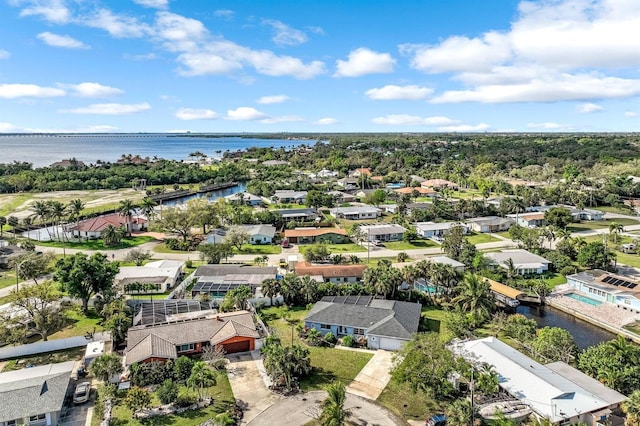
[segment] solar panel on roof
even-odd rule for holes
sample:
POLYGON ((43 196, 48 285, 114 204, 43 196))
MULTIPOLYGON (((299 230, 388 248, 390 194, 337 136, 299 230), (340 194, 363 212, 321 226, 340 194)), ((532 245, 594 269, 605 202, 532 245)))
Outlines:
POLYGON ((628 288, 631 289, 635 288, 638 284, 634 283, 633 283, 631 284, 630 284, 628 288))
POLYGON ((602 281, 606 283, 610 283, 613 279, 614 278, 610 276, 606 276, 602 281))

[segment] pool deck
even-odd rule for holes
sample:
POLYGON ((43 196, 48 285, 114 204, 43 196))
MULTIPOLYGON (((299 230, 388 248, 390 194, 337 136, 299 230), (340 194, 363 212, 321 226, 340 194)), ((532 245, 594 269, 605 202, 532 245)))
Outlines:
MULTIPOLYGON (((640 336, 622 328, 626 325, 640 320, 640 314, 604 302, 597 306, 565 296, 568 293, 582 294, 566 284, 556 287, 554 291, 546 297, 546 304, 575 316, 609 331, 628 337, 640 343, 640 336)), ((588 295, 581 294, 587 298, 588 295)))

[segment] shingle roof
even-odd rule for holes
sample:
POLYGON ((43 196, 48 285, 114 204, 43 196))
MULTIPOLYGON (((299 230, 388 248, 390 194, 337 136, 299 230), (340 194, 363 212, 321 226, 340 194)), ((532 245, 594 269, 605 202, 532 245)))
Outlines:
POLYGON ((273 238, 275 236, 276 230, 275 226, 268 224, 258 224, 256 225, 238 225, 238 229, 239 228, 246 232, 251 236, 260 235, 269 237, 273 238))
POLYGON ((232 275, 250 275, 254 274, 265 275, 277 274, 277 267, 261 267, 246 265, 202 265, 195 271, 194 276, 206 276, 210 277, 232 275))
POLYGON ((12 420, 49 412, 61 411, 75 361, 69 361, 64 363, 52 364, 4 373, 0 374, 0 422, 12 420))
POLYGON ((411 338, 412 334, 417 332, 421 309, 421 305, 417 303, 404 302, 374 299, 370 300, 368 305, 357 305, 330 301, 339 299, 325 297, 317 303, 304 320, 310 322, 347 326, 366 329, 368 334, 398 338, 407 340, 411 338))
POLYGON ((344 229, 336 228, 311 228, 289 229, 285 230, 284 235, 286 238, 293 237, 307 237, 324 235, 329 234, 348 235, 344 229))
POLYGON ((154 334, 149 334, 134 346, 127 350, 127 364, 131 364, 137 362, 147 359, 151 357, 158 358, 173 359, 177 358, 177 352, 175 344, 154 334))
POLYGON ((367 269, 367 265, 358 264, 352 265, 340 265, 328 264, 324 265, 312 264, 305 262, 298 262, 295 267, 295 271, 297 275, 321 276, 325 278, 340 277, 362 277, 364 270, 367 269))
POLYGON ((402 227, 401 225, 393 224, 382 224, 378 225, 372 225, 368 226, 364 225, 359 227, 365 234, 372 235, 400 234, 405 232, 406 228, 402 227))

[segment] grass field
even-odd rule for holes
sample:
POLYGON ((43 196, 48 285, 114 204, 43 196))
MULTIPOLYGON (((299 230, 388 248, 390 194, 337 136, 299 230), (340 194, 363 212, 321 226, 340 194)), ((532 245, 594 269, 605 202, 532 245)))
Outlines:
POLYGON ((381 404, 400 417, 409 420, 415 420, 423 422, 431 415, 442 412, 446 407, 429 397, 422 391, 414 393, 410 386, 392 379, 387 385, 376 401, 381 404))
POLYGON ((632 225, 636 225, 640 224, 637 220, 632 219, 628 218, 621 218, 613 220, 591 221, 586 221, 578 223, 573 223, 568 226, 567 229, 572 232, 576 232, 599 229, 608 229, 610 224, 614 223, 624 226, 632 225))
POLYGON ((493 237, 489 234, 481 233, 470 233, 466 238, 468 242, 474 245, 491 242, 502 241, 497 238, 493 237))
POLYGON ((16 275, 13 269, 9 269, 7 270, 3 270, 0 274, 0 289, 8 287, 16 284, 16 275))
MULTIPOLYGON (((346 243, 344 244, 328 244, 327 247, 332 254, 349 253, 354 253, 367 252, 366 248, 354 243, 346 243)), ((298 246, 300 254, 304 254, 308 248, 312 245, 303 244, 298 246)))
POLYGON ((410 242, 401 241, 389 242, 383 243, 384 247, 391 250, 411 250, 425 248, 435 247, 439 247, 438 244, 430 240, 425 240, 421 239, 419 240, 414 240, 410 242))
POLYGON ((37 242, 38 245, 46 247, 67 248, 89 250, 114 250, 135 247, 150 242, 158 241, 154 238, 149 236, 134 236, 136 237, 124 238, 120 244, 112 246, 105 246, 101 239, 82 242, 73 241, 65 242, 53 241, 37 242))
POLYGON ((0 371, 5 372, 17 370, 28 367, 26 365, 40 366, 52 363, 59 363, 73 360, 74 361, 80 360, 85 355, 85 347, 78 347, 75 348, 59 351, 38 354, 11 360, 6 363, 5 367, 0 371))
POLYGON ((601 207, 596 207, 593 209, 598 210, 599 210, 604 212, 635 216, 637 214, 629 207, 625 207, 627 206, 622 207, 604 206, 599 206, 601 207))
MULTIPOLYGON (((313 370, 311 375, 301 381, 302 390, 319 390, 334 380, 339 380, 346 384, 350 383, 371 358, 373 354, 332 348, 324 348, 307 346, 310 352, 310 359, 313 370)), ((284 345, 290 345, 292 338, 292 326, 282 319, 283 313, 289 312, 292 320, 301 324, 308 311, 303 308, 272 307, 261 310, 261 314, 266 323, 280 338, 284 345)), ((298 337, 294 330, 293 343, 300 343, 306 346, 298 337)))
MULTIPOLYGON (((220 371, 216 377, 217 385, 206 389, 206 393, 214 399, 214 403, 210 406, 199 410, 193 410, 184 412, 180 414, 164 416, 158 416, 143 420, 134 419, 131 411, 122 404, 122 398, 118 398, 113 410, 113 417, 110 423, 111 426, 165 426, 169 425, 182 426, 197 426, 219 413, 226 411, 236 402, 227 376, 225 371, 220 371)), ((152 398, 152 406, 159 406, 160 403, 154 391, 152 398)), ((123 397, 127 393, 123 392, 118 396, 123 397)))
POLYGON ((261 255, 265 254, 269 255, 270 254, 279 254, 282 252, 282 248, 278 245, 274 245, 268 244, 262 245, 244 244, 241 251, 238 251, 234 246, 234 253, 241 254, 257 254, 261 255))
POLYGON ((99 324, 103 319, 97 314, 93 308, 90 308, 86 316, 81 312, 79 307, 76 307, 66 312, 66 323, 65 327, 49 336, 49 340, 59 339, 77 336, 82 336, 95 331, 102 331, 103 327, 99 324))

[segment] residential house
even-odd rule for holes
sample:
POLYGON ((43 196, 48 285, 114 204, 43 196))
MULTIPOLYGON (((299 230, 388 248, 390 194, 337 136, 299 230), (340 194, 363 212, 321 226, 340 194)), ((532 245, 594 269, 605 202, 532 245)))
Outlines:
POLYGON ((8 267, 9 260, 26 252, 27 251, 15 244, 11 244, 6 240, 0 238, 0 266, 8 267))
POLYGON ((509 269, 511 261, 514 267, 520 275, 542 274, 544 272, 549 270, 550 261, 542 257, 523 249, 511 249, 509 250, 503 250, 499 252, 490 252, 485 254, 485 257, 492 261, 496 265, 504 269, 509 269))
POLYGON ((274 241, 276 230, 275 226, 268 224, 257 224, 255 225, 239 225, 236 227, 246 232, 249 236, 249 244, 259 245, 262 244, 272 244, 274 241))
POLYGON ((271 198, 272 201, 276 203, 288 203, 305 204, 308 191, 277 190, 276 190, 274 195, 271 198))
POLYGON ((331 244, 339 244, 346 243, 350 241, 345 230, 343 229, 330 227, 332 228, 302 228, 288 229, 284 231, 284 237, 292 243, 306 244, 310 244, 318 242, 323 242, 331 244))
POLYGON ((242 285, 249 286, 254 292, 256 287, 260 287, 265 279, 276 279, 277 267, 263 267, 244 265, 221 265, 208 265, 200 266, 194 273, 194 277, 198 279, 191 291, 192 297, 205 294, 212 298, 224 298, 227 292, 242 285))
POLYGON ((379 208, 371 206, 350 206, 346 207, 338 207, 330 209, 330 213, 337 218, 352 220, 368 220, 375 219, 381 216, 382 212, 379 208))
POLYGON ((182 269, 185 262, 180 260, 161 260, 148 263, 142 266, 121 266, 118 273, 114 278, 114 282, 123 292, 128 294, 137 293, 162 293, 176 286, 182 277, 182 269))
POLYGON ((147 226, 147 220, 141 217, 135 215, 128 218, 117 213, 114 213, 86 219, 72 225, 67 225, 66 229, 72 233, 73 238, 97 239, 101 237, 101 233, 110 225, 119 228, 124 228, 128 226, 131 232, 138 232, 146 230, 147 226))
POLYGON ((486 233, 494 233, 503 231, 507 231, 515 222, 510 218, 504 218, 496 216, 489 216, 485 217, 481 217, 465 219, 470 229, 475 232, 486 233))
POLYGON ((340 204, 343 203, 349 203, 355 201, 355 196, 344 192, 338 191, 329 191, 328 194, 330 195, 334 198, 335 202, 340 204))
POLYGON ((52 168, 82 168, 86 166, 84 162, 81 161, 74 158, 70 159, 66 159, 52 163, 49 167, 52 168))
POLYGON ((544 186, 544 183, 532 181, 521 179, 512 179, 507 181, 510 185, 514 187, 519 186, 527 187, 532 189, 544 186))
POLYGON ((438 194, 435 190, 425 187, 405 187, 403 188, 398 188, 393 191, 397 193, 403 195, 408 195, 413 197, 416 194, 422 197, 428 196, 426 197, 434 197, 438 194))
POLYGON ((346 190, 352 190, 358 188, 358 182, 357 178, 356 178, 350 176, 342 178, 336 181, 337 185, 338 185, 346 190))
POLYGON ((252 206, 259 206, 263 204, 262 198, 256 195, 252 194, 248 192, 239 192, 224 197, 227 201, 233 204, 238 204, 252 206))
POLYGON ((285 220, 301 221, 312 221, 318 219, 318 214, 317 209, 313 208, 303 208, 299 209, 281 209, 273 210, 273 212, 281 217, 285 220))
POLYGON ((468 226, 459 222, 443 222, 439 223, 429 222, 418 222, 414 224, 418 235, 423 238, 429 239, 432 238, 441 239, 451 228, 456 226, 460 226, 465 234, 468 232, 468 226))
POLYGON ((287 161, 277 160, 266 160, 268 161, 263 161, 261 164, 264 166, 268 167, 275 166, 282 166, 291 164, 287 161))
POLYGON ((306 262, 297 262, 295 265, 295 273, 299 276, 309 276, 320 282, 344 283, 362 282, 363 272, 367 269, 367 265, 359 264, 314 264, 306 262))
POLYGON ((441 179, 429 179, 421 182, 421 186, 424 188, 443 189, 447 188, 449 189, 458 190, 459 186, 455 183, 447 180, 441 179))
POLYGON ((421 304, 389 300, 376 299, 372 296, 326 296, 317 302, 305 318, 305 327, 314 328, 324 334, 331 332, 338 338, 348 335, 358 338, 366 338, 368 349, 400 350, 412 337, 417 332, 421 313, 421 304))
POLYGON ((517 225, 524 227, 531 228, 544 227, 546 224, 545 216, 543 212, 531 212, 527 213, 511 214, 505 215, 509 218, 513 219, 517 225))
POLYGON ((318 177, 323 179, 336 177, 340 174, 336 171, 331 171, 327 169, 322 169, 315 175, 318 177))
POLYGON ((432 256, 424 258, 426 261, 432 263, 446 265, 451 266, 455 271, 460 272, 464 272, 465 265, 462 263, 456 260, 446 256, 432 256))
POLYGON ((61 415, 70 384, 71 377, 75 364, 75 360, 66 362, 33 367, 0 373, 0 426, 34 425, 43 426, 55 426, 59 424, 61 415))
POLYGON ((550 205, 546 206, 535 206, 527 207, 526 210, 528 212, 545 212, 553 208, 563 208, 568 210, 571 214, 575 221, 598 221, 603 220, 604 216, 604 212, 598 210, 588 209, 580 209, 574 206, 570 205, 550 205))
POLYGON ((208 346, 221 347, 227 354, 250 351, 255 349, 255 341, 260 337, 250 312, 246 311, 236 311, 227 313, 221 313, 202 318, 184 319, 179 321, 153 325, 133 327, 129 328, 127 336, 126 365, 130 365, 134 363, 161 362, 181 356, 191 356, 200 354, 208 346))
POLYGON ((358 168, 348 174, 352 177, 358 178, 362 175, 366 175, 370 177, 372 176, 372 172, 370 168, 358 168))
POLYGON ((406 229, 400 225, 394 224, 378 224, 376 225, 361 225, 360 229, 366 237, 366 240, 372 242, 377 240, 383 242, 399 241, 401 240, 406 229))
POLYGON ((214 302, 189 299, 163 299, 157 300, 135 299, 128 302, 133 305, 133 315, 132 326, 144 326, 178 321, 186 319, 202 317, 217 313, 213 306, 214 302))
POLYGON ((611 304, 618 307, 640 313, 640 288, 638 283, 635 279, 621 275, 615 274, 598 269, 594 269, 567 276, 567 283, 570 288, 581 293, 585 296, 598 302, 611 304))
POLYGON ((553 424, 576 424, 580 423, 589 425, 608 424, 607 416, 628 398, 563 362, 556 362, 543 365, 492 336, 486 338, 456 342, 451 348, 453 352, 465 358, 474 365, 486 364, 492 366, 498 375, 498 384, 503 391, 530 407, 537 418, 547 419, 553 424))

